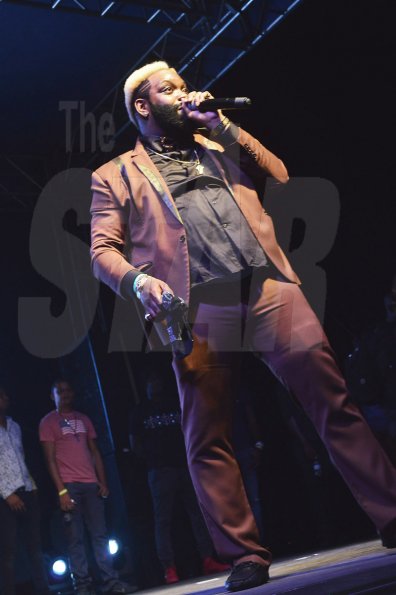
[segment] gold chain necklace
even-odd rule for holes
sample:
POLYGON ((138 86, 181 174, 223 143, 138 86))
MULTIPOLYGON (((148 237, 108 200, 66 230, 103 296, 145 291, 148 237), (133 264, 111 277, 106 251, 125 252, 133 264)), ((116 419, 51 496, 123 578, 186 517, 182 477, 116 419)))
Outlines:
POLYGON ((150 147, 150 151, 151 151, 156 154, 165 159, 177 162, 186 165, 195 165, 195 169, 198 175, 202 175, 204 171, 204 167, 201 163, 198 155, 196 150, 194 148, 194 153, 196 158, 195 161, 187 161, 169 157, 169 156, 165 155, 162 153, 156 151, 150 147))

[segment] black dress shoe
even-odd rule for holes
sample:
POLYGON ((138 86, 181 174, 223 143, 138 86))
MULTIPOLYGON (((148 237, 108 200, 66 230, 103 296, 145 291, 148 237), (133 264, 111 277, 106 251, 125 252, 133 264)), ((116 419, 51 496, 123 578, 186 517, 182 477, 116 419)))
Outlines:
POLYGON ((382 542, 383 546, 389 549, 396 548, 396 520, 391 521, 382 531, 378 531, 379 536, 382 542))
POLYGON ((396 533, 394 534, 386 535, 379 533, 382 543, 382 545, 386 548, 391 549, 396 548, 396 533))
POLYGON ((240 591, 258 586, 268 582, 269 576, 267 567, 255 562, 242 562, 234 567, 230 575, 225 583, 225 588, 229 591, 240 591))

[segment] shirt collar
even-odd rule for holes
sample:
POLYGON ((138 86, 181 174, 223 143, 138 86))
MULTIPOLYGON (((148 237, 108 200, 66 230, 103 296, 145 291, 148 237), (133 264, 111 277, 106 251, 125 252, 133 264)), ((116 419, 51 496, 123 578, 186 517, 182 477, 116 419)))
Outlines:
POLYGON ((148 136, 141 136, 141 140, 143 144, 146 148, 150 148, 159 153, 180 152, 188 151, 192 149, 194 145, 194 139, 195 138, 191 137, 191 142, 184 141, 184 142, 165 136, 148 136))

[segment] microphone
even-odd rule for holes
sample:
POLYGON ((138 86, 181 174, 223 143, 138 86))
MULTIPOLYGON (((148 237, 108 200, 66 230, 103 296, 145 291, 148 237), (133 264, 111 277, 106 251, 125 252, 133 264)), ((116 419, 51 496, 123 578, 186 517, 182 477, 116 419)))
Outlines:
POLYGON ((189 102, 187 105, 189 109, 194 110, 201 112, 215 111, 221 109, 246 109, 250 107, 252 103, 250 98, 244 97, 236 97, 232 98, 222 98, 206 99, 197 107, 194 106, 193 102, 189 102))

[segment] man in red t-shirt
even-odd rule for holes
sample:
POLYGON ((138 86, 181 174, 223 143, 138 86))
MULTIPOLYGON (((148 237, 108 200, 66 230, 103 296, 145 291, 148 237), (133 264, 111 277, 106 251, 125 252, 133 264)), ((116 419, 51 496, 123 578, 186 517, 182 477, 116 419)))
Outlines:
POLYGON ((92 595, 94 592, 84 545, 84 523, 88 530, 96 561, 99 568, 105 592, 111 594, 132 593, 138 589, 120 581, 117 573, 113 568, 108 550, 103 499, 109 495, 102 458, 96 444, 96 433, 91 421, 87 416, 73 409, 74 391, 66 380, 57 380, 52 387, 51 396, 56 408, 41 420, 39 431, 49 471, 59 495, 60 509, 64 511, 65 527, 71 569, 76 592, 80 595, 92 595))

